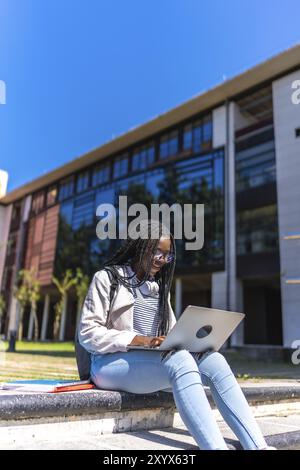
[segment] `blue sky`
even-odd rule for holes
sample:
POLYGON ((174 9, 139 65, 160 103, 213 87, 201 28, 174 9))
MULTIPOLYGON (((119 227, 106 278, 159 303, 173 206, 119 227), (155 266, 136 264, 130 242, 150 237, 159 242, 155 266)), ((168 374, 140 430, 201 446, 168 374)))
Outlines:
POLYGON ((0 0, 0 79, 6 83, 6 105, 0 105, 0 168, 9 172, 9 191, 67 162, 162 113, 215 85, 270 57, 300 41, 299 15, 300 11, 299 0, 127 0, 0 0))

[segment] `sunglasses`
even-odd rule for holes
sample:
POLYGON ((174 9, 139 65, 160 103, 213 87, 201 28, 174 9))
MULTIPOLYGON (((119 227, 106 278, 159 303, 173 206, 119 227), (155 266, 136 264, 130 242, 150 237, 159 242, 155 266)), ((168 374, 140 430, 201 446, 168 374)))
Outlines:
POLYGON ((175 257, 174 254, 164 254, 159 250, 157 250, 153 256, 153 259, 156 261, 160 261, 165 260, 167 264, 173 261, 175 257))

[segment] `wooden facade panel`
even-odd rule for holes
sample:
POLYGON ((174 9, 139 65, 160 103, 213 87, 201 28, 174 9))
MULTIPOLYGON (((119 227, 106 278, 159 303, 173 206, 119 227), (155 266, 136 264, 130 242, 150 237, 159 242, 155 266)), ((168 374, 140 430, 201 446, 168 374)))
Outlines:
POLYGON ((51 227, 51 230, 47 229, 45 234, 44 235, 44 240, 48 240, 48 239, 50 240, 55 239, 57 233, 57 229, 55 226, 53 230, 51 227))
POLYGON ((39 256, 33 256, 31 259, 31 264, 30 269, 34 269, 36 273, 38 273, 39 263, 39 256))
POLYGON ((40 256, 42 244, 41 242, 38 243, 33 245, 32 248, 32 256, 40 256))
POLYGON ((40 260, 40 264, 47 262, 53 261, 53 250, 49 251, 51 252, 46 252, 41 254, 40 260))
POLYGON ((42 271, 39 276, 39 281, 42 287, 43 286, 47 286, 51 284, 52 282, 52 277, 53 269, 51 266, 51 269, 45 270, 42 271))
POLYGON ((34 245, 38 244, 38 243, 42 242, 43 238, 44 229, 45 221, 45 215, 44 213, 38 216, 37 216, 35 225, 34 238, 34 245))
POLYGON ((58 227, 59 206, 54 206, 42 214, 32 218, 29 222, 27 244, 25 258, 25 269, 31 269, 33 268, 37 270, 38 279, 43 287, 52 283, 52 278, 56 248, 56 242, 58 227))
POLYGON ((56 246, 56 240, 54 239, 50 240, 44 240, 43 244, 42 255, 50 252, 52 253, 56 246))
POLYGON ((56 249, 56 241, 58 228, 58 224, 59 206, 57 205, 47 210, 45 214, 45 221, 44 228, 43 239, 40 257, 39 278, 41 285, 48 285, 52 283, 52 276, 53 272, 56 249))

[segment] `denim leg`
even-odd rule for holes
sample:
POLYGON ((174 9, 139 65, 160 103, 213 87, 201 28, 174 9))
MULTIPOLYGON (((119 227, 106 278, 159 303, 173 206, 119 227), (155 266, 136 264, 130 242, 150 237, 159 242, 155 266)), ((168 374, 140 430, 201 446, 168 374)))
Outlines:
POLYGON ((183 421, 190 433, 194 438, 200 449, 207 450, 228 449, 214 417, 203 386, 197 364, 195 360, 189 352, 185 350, 181 350, 167 356, 163 361, 164 367, 166 368, 172 386, 175 403, 178 411, 183 421))
POLYGON ((163 360, 160 351, 131 351, 124 353, 116 353, 92 356, 91 377, 94 382, 100 389, 126 391, 132 393, 150 393, 160 390, 169 391, 171 386, 177 409, 188 430, 195 440, 200 449, 228 449, 215 420, 204 390, 196 362, 188 351, 179 351, 167 356, 163 360))
POLYGON ((170 388, 170 382, 166 371, 162 365, 160 358, 160 352, 156 351, 136 351, 132 350, 127 352, 119 352, 102 355, 93 355, 91 366, 91 379, 98 388, 108 390, 125 391, 131 393, 140 394, 151 393, 170 388))
POLYGON ((267 446, 266 442, 260 429, 253 415, 250 407, 232 371, 223 355, 217 352, 209 352, 203 356, 197 363, 203 384, 209 386, 211 391, 212 396, 218 408, 224 419, 239 439, 243 448, 249 450, 256 450, 261 448, 267 446))

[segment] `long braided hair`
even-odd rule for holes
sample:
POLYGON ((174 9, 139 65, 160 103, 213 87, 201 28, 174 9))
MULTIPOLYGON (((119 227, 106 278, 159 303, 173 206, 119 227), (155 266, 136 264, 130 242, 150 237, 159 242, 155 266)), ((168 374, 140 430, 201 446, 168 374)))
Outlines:
POLYGON ((153 255, 156 251, 159 241, 161 237, 169 238, 171 243, 171 252, 173 256, 173 260, 169 263, 167 263, 161 267, 160 271, 155 274, 154 278, 159 286, 159 314, 160 319, 158 329, 158 335, 166 335, 169 329, 169 320, 168 297, 171 288, 176 260, 176 246, 172 235, 163 224, 155 220, 149 220, 140 222, 140 238, 134 239, 129 236, 112 257, 103 264, 102 269, 108 268, 111 273, 117 281, 127 288, 138 287, 145 283, 149 276, 152 263, 153 255), (145 271, 143 279, 135 283, 132 280, 135 275, 127 276, 122 276, 117 269, 118 266, 128 266, 132 267, 134 264, 139 272, 139 270, 145 271))

